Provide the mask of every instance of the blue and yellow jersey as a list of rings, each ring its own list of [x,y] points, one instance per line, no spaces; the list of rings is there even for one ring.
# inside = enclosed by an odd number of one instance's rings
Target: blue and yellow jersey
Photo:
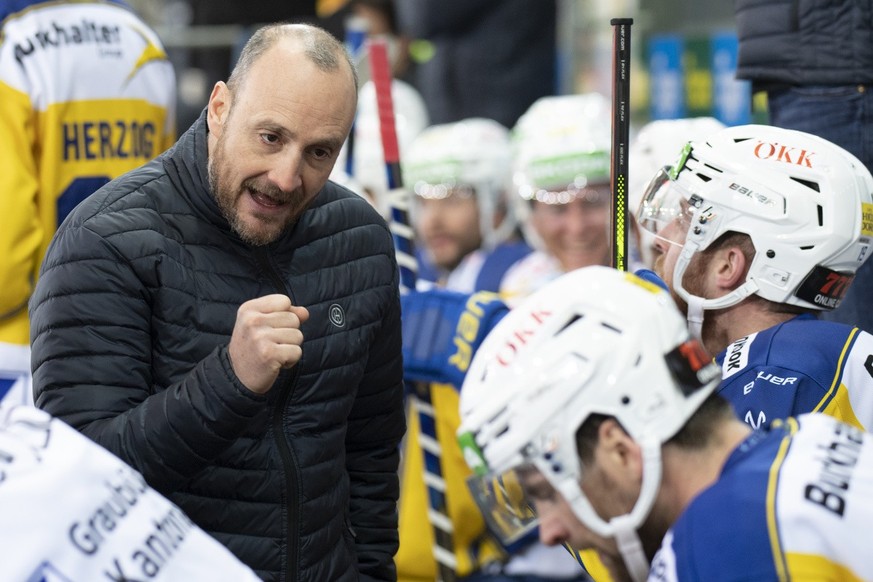
[[[0,343],[26,345],[30,339],[26,309],[43,255],[57,227],[75,205],[106,182],[147,162],[171,145],[175,137],[175,78],[173,68],[156,34],[121,3],[95,0],[87,2],[30,2],[22,0],[0,4],[0,159],[3,165],[0,174],[0,257]]]
[[[453,526],[456,571],[459,576],[467,576],[476,571],[484,564],[504,558],[500,546],[487,535],[483,519],[465,483],[471,473],[457,444],[456,432],[460,423],[459,412],[459,391],[452,385],[431,383],[431,403],[435,411],[437,445],[441,450],[441,468],[446,487],[447,512]],[[427,518],[430,510],[424,476],[424,458],[421,448],[421,431],[414,403],[410,402],[411,409],[407,415],[407,433],[404,443],[399,510],[400,546],[395,558],[399,582],[431,582],[438,578],[436,562],[433,555],[434,533]]]
[[[661,549],[654,559],[649,579],[665,581],[699,580],[792,581],[850,581],[873,580],[873,558],[870,553],[869,529],[873,518],[873,435],[822,414],[806,414],[755,432],[731,454],[716,483],[696,497],[666,535]]]
[[[722,369],[723,380],[718,393],[731,402],[738,416],[754,428],[769,426],[771,421],[810,412],[823,412],[865,430],[873,427],[873,336],[861,330],[833,322],[821,321],[810,315],[802,315],[762,331],[739,339],[715,358]]]

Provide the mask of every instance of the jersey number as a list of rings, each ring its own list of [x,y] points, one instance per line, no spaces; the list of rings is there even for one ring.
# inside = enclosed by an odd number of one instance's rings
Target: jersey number
[[[98,189],[110,181],[110,176],[91,176],[87,177],[80,177],[73,180],[59,197],[57,201],[57,225],[59,226],[71,211],[83,200]]]

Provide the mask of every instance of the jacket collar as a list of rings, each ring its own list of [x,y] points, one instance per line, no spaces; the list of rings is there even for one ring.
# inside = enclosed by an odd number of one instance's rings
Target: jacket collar
[[[200,116],[166,154],[164,165],[171,178],[176,184],[180,194],[187,199],[196,213],[209,222],[227,231],[228,235],[238,240],[218,207],[209,184],[207,167],[208,155],[208,128],[206,120],[207,109],[205,107]]]

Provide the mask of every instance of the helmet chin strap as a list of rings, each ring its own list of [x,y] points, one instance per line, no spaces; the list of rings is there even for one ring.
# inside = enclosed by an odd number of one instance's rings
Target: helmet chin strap
[[[634,582],[643,582],[647,579],[650,568],[650,562],[646,555],[640,539],[637,530],[649,514],[661,485],[662,468],[661,461],[661,444],[657,438],[643,437],[637,441],[642,449],[642,482],[639,496],[632,509],[629,513],[611,518],[608,523],[598,515],[578,485],[569,482],[557,487],[569,502],[574,512],[581,523],[596,534],[605,537],[612,537],[616,542],[619,552],[626,567]]]
[[[698,340],[702,340],[702,328],[705,310],[704,305],[706,300],[698,296],[689,294],[681,286],[675,291],[687,302],[687,313],[686,317],[688,324],[690,334]]]
[[[646,582],[650,568],[650,563],[646,556],[640,539],[635,528],[628,524],[627,526],[617,522],[627,521],[630,516],[626,515],[613,519],[611,523],[616,526],[616,532],[614,537],[628,573],[634,582]]]
[[[661,486],[662,471],[661,458],[661,444],[656,438],[645,437],[637,440],[642,449],[643,470],[640,495],[630,513],[611,519],[609,524],[614,530],[614,538],[626,567],[634,582],[642,582],[647,579],[650,568],[650,562],[646,555],[637,531],[639,527],[645,520],[654,504],[655,498]]]
[[[689,330],[693,337],[702,340],[702,329],[705,311],[723,309],[737,304],[758,291],[759,287],[754,279],[747,279],[743,284],[732,291],[718,298],[708,299],[692,294],[684,288],[682,281],[686,270],[692,257],[700,245],[693,241],[687,241],[677,261],[673,274],[674,292],[687,303],[687,319]]]

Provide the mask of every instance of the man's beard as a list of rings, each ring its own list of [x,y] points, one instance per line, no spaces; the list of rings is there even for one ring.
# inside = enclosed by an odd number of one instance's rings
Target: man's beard
[[[706,280],[705,269],[705,260],[697,253],[695,253],[682,276],[682,285],[686,292],[691,295],[706,298],[705,287]],[[670,293],[674,301],[682,314],[688,316],[688,304],[675,290],[680,284],[673,279],[675,272],[675,263],[673,266],[674,271],[670,273],[664,272],[664,262],[665,255],[662,254],[657,257],[654,267],[655,272],[665,281],[670,280]]]
[[[220,211],[232,229],[244,242],[253,246],[265,246],[278,239],[290,224],[294,223],[309,203],[302,203],[302,196],[295,192],[286,192],[269,183],[251,179],[243,181],[239,190],[235,191],[227,187],[219,169],[226,164],[227,159],[223,138],[219,138],[207,164],[207,175],[212,192]],[[284,223],[280,225],[271,223],[261,222],[261,228],[246,223],[240,216],[237,205],[244,189],[265,195],[277,202],[291,202],[300,201]]]

